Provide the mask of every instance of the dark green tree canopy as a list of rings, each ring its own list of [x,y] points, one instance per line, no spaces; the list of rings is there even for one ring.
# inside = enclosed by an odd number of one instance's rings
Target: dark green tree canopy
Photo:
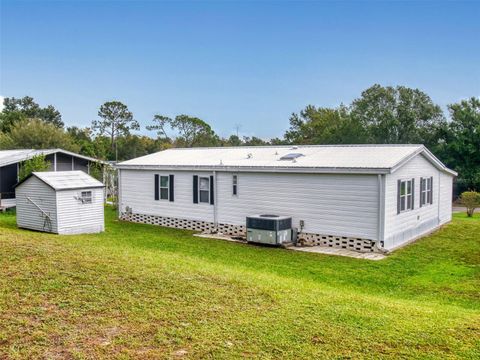
[[[220,140],[208,123],[199,118],[183,114],[181,115],[177,115],[174,119],[161,115],[155,115],[153,120],[154,124],[146,127],[149,130],[156,130],[158,135],[164,139],[169,140],[170,138],[167,134],[167,129],[172,132],[176,132],[177,136],[174,142],[176,146],[184,147],[205,146],[212,146],[220,144]]]
[[[440,157],[449,166],[456,170],[459,174],[460,190],[480,190],[480,99],[472,97],[472,98],[448,106],[451,118],[439,148],[438,153]]]
[[[390,143],[394,144],[403,143],[420,143],[430,146],[435,143],[435,135],[439,128],[446,122],[440,107],[434,103],[428,95],[419,90],[401,86],[393,87],[389,86],[385,87],[376,84],[362,92],[361,97],[353,101],[351,108],[351,114],[355,120],[359,122],[366,132],[368,143]]]
[[[73,138],[61,128],[56,127],[52,124],[39,119],[24,119],[14,124],[9,133],[3,133],[0,137],[0,149],[23,149],[27,148],[36,149],[63,148],[62,149],[78,152],[80,148]]]
[[[342,144],[363,143],[366,137],[361,124],[354,120],[351,116],[349,110],[346,106],[342,105],[337,108],[325,108],[309,105],[298,114],[293,113],[290,119],[290,128],[285,134],[285,140],[290,143],[301,144]]]
[[[43,108],[37,103],[36,103],[32,97],[26,96],[22,98],[4,98],[4,107],[0,116],[0,127],[3,132],[9,132],[12,127],[19,121],[26,119],[32,119],[34,118],[42,120],[59,128],[63,128],[64,124],[60,112],[51,105]]]

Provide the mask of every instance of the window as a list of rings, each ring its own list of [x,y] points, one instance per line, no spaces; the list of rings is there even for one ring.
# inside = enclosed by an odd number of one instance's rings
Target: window
[[[431,177],[429,178],[421,178],[420,187],[420,206],[422,206],[433,203],[433,185],[432,187],[433,178]]]
[[[81,194],[81,200],[83,204],[91,204],[92,202],[92,191],[82,191]]]
[[[168,200],[169,198],[169,177],[167,176],[160,176],[160,199],[164,200]]]
[[[406,180],[402,181],[399,181],[399,185],[400,191],[398,199],[399,199],[399,212],[407,211],[413,209],[413,180]]]
[[[238,175],[233,175],[232,178],[232,194],[233,196],[237,196],[238,194]]]
[[[200,203],[209,203],[210,201],[210,179],[207,177],[200,177],[199,180],[199,199]]]

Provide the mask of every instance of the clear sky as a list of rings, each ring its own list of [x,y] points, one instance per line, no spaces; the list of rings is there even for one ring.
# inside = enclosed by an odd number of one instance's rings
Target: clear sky
[[[444,107],[463,98],[480,95],[480,2],[301,2],[297,1],[201,2],[84,1],[32,2],[1,0],[0,95],[5,97],[31,95],[42,105],[52,104],[60,110],[67,125],[89,126],[103,102],[114,99],[126,103],[144,128],[156,113],[172,116],[182,113],[198,116],[211,124],[220,135],[230,135],[238,123],[242,135],[265,137],[281,136],[288,127],[288,117],[308,104],[331,106],[350,102],[373,83],[417,87],[428,93],[434,101]]]

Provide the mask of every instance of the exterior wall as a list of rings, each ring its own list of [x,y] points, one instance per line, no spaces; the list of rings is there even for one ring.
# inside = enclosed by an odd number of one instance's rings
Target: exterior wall
[[[453,189],[453,178],[451,175],[440,172],[440,188],[439,192],[440,196],[439,209],[439,220],[441,225],[452,220],[452,203],[453,197],[452,193]]]
[[[56,195],[54,190],[43,182],[34,176],[33,176],[16,188],[17,209],[16,212],[17,223],[18,227],[36,230],[40,231],[57,232],[56,203]],[[45,217],[39,209],[26,198],[30,198],[51,217],[51,221],[46,220]]]
[[[306,223],[303,231],[307,233],[340,236],[377,240],[378,206],[378,182],[376,175],[283,174],[276,173],[238,173],[238,196],[232,196],[232,173],[222,172],[217,174],[216,198],[217,210],[217,218],[220,228],[228,228],[228,225],[244,226],[247,214],[271,213],[293,216],[293,226],[298,227],[301,219]],[[120,184],[121,211],[123,214],[128,206],[133,214],[153,215],[165,218],[182,219],[214,223],[214,206],[209,204],[194,204],[192,195],[193,183],[193,175],[208,176],[212,173],[176,172],[158,172],[147,170],[122,170]],[[154,200],[154,174],[166,175],[175,174],[175,201]]]
[[[104,231],[104,217],[103,192],[102,188],[86,188],[81,189],[57,191],[58,226],[58,234],[64,234],[96,233]],[[81,191],[92,191],[92,204],[84,204],[76,198],[81,196]]]
[[[196,204],[193,203],[193,175],[206,176],[212,175],[212,172],[200,172],[196,173],[190,172],[159,172],[147,170],[126,170],[122,169],[120,174],[121,178],[120,183],[120,196],[121,202],[120,206],[121,212],[124,212],[127,206],[132,209],[133,213],[162,216],[161,217],[214,222],[214,206],[209,204],[202,203]],[[154,200],[154,174],[164,175],[175,174],[174,185],[174,203],[167,200]]]
[[[451,219],[452,181],[453,177],[436,169],[423,155],[418,155],[412,159],[394,173],[386,175],[385,194],[385,206],[384,247],[387,249],[392,249],[427,233],[435,229],[438,225]],[[415,178],[414,191],[414,209],[397,214],[397,181]],[[420,178],[433,176],[433,204],[428,204],[420,207]],[[441,217],[444,221],[439,221]]]
[[[300,229],[300,220],[304,221],[303,232],[313,234],[332,235],[377,240],[378,210],[378,181],[376,175],[316,174],[245,173],[238,173],[238,196],[232,196],[232,173],[220,173],[217,175],[218,223],[223,224],[245,225],[246,215],[269,213],[292,216],[293,226]]]

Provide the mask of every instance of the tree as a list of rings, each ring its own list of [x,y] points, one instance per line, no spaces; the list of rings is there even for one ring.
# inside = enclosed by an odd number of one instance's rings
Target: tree
[[[0,137],[0,148],[5,149],[28,148],[38,149],[59,148],[76,152],[81,148],[75,143],[74,139],[62,129],[39,119],[25,119],[15,124],[9,133]]]
[[[110,144],[112,151],[115,150],[115,158],[117,161],[117,155],[116,140],[119,135],[128,135],[131,130],[139,130],[140,126],[138,122],[133,119],[133,114],[129,111],[127,106],[118,101],[111,101],[103,104],[98,111],[98,115],[101,119],[92,121],[92,129],[96,131],[101,135],[105,134],[110,137]]]
[[[176,131],[178,135],[173,143],[177,146],[185,147],[204,146],[214,146],[219,144],[220,140],[208,123],[198,118],[182,114],[183,115],[177,115],[174,119],[161,115],[154,115],[154,125],[148,126],[147,129],[152,130],[157,130],[158,134],[168,140],[167,128],[172,131]]]
[[[243,145],[246,146],[257,146],[268,145],[268,141],[266,141],[260,138],[254,136],[250,137],[244,136],[243,139]]]
[[[145,155],[153,153],[164,149],[170,147],[170,141],[165,139],[153,139],[147,136],[128,135],[126,136],[122,136],[118,138],[119,149],[118,156],[118,160],[126,160]]]
[[[466,191],[468,192],[463,192],[460,197],[460,200],[463,205],[467,208],[467,215],[468,217],[472,217],[474,213],[476,208],[480,207],[480,193],[473,191]]]
[[[21,181],[31,174],[33,172],[40,172],[49,170],[50,166],[50,162],[47,161],[45,155],[41,154],[40,155],[36,155],[22,163],[20,167],[19,176],[19,180]]]
[[[441,142],[438,147],[438,151],[441,158],[446,164],[456,170],[459,174],[458,182],[460,187],[460,191],[467,190],[480,190],[480,99],[472,97],[459,103],[449,105],[449,111],[451,116],[451,120],[445,128]]]
[[[337,108],[325,108],[309,105],[298,114],[293,113],[290,119],[290,128],[285,134],[285,139],[288,143],[301,144],[344,144],[361,143],[365,142],[366,137],[363,128],[359,122],[352,118],[347,107],[343,105]]]
[[[91,133],[91,129],[87,128],[79,128],[75,126],[67,128],[66,132],[74,141],[80,148],[80,153],[87,156],[101,158],[97,153],[92,139]]]
[[[172,125],[172,119],[168,117],[161,115],[154,115],[153,123],[155,124],[148,126],[146,126],[146,129],[152,131],[152,130],[157,131],[157,133],[158,137],[162,138],[169,139],[168,135],[167,134],[166,129]]]
[[[41,108],[38,103],[36,103],[32,97],[26,96],[19,99],[13,97],[4,99],[4,107],[0,116],[0,127],[3,132],[9,132],[15,123],[30,118],[35,118],[40,119],[59,128],[63,128],[64,124],[62,120],[60,112],[51,105],[44,108]]]
[[[355,120],[359,122],[366,131],[368,143],[421,143],[431,147],[438,140],[436,135],[439,127],[446,123],[440,107],[434,104],[430,97],[422,91],[401,86],[393,87],[389,86],[385,87],[376,84],[362,92],[361,97],[353,101],[351,108],[351,113]]]

